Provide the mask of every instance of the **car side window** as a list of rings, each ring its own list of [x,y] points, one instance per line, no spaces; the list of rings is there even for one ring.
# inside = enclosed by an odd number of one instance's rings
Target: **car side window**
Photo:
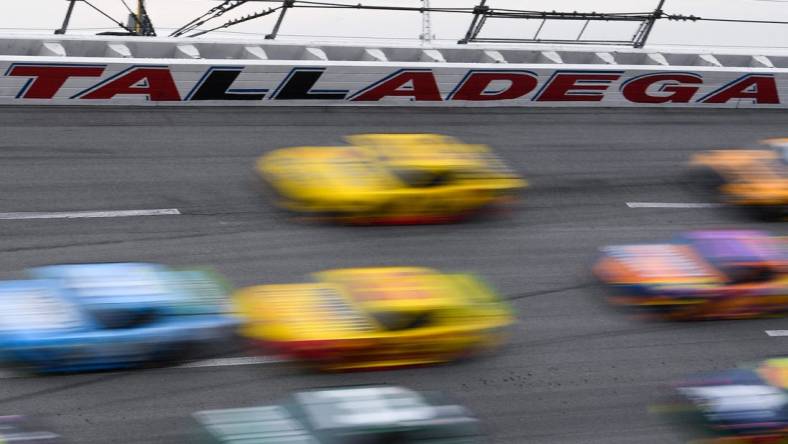
[[[389,331],[399,331],[423,327],[432,324],[434,316],[432,312],[418,312],[414,313],[410,312],[374,312],[370,314],[380,323],[383,328]]]
[[[731,284],[739,284],[754,283],[767,282],[775,278],[775,272],[771,268],[764,266],[734,266],[725,271]]]
[[[415,170],[407,170],[399,169],[392,172],[403,182],[410,187],[417,188],[429,188],[441,186],[448,184],[452,180],[448,173],[445,173]]]
[[[105,329],[111,330],[118,329],[126,329],[143,327],[154,323],[160,319],[161,315],[158,310],[152,309],[143,309],[139,310],[94,310],[90,313],[96,321]]]

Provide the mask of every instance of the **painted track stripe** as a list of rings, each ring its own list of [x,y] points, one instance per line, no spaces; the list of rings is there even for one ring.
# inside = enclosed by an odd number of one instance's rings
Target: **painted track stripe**
[[[213,359],[191,362],[175,366],[175,368],[196,368],[215,367],[238,366],[250,365],[271,364],[285,362],[284,359],[271,356],[255,356],[253,357],[243,357],[229,358]]]
[[[18,220],[41,219],[63,219],[86,218],[107,218],[126,217],[149,216],[176,215],[183,214],[177,209],[145,209],[141,210],[96,211],[53,212],[22,212],[0,213],[0,220]]]
[[[788,337],[788,330],[767,330],[766,333],[768,336],[775,337]]]
[[[679,209],[706,208],[716,208],[724,205],[717,203],[678,203],[656,202],[627,202],[626,205],[630,208],[648,208]]]

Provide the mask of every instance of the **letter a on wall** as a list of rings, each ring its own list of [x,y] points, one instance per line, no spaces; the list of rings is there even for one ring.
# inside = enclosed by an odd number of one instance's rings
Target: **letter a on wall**
[[[132,67],[88,90],[77,95],[80,99],[97,100],[107,100],[126,95],[137,96],[144,96],[151,101],[181,101],[180,95],[171,74],[169,67],[163,66],[146,66],[142,67]]]
[[[735,99],[746,99],[758,104],[780,104],[780,100],[776,81],[774,76],[769,74],[748,74],[709,94],[700,100],[702,103],[723,104]]]
[[[351,100],[356,101],[379,101],[387,97],[410,97],[415,101],[441,101],[442,99],[435,76],[431,70],[406,70],[398,71],[388,77],[356,94]]]

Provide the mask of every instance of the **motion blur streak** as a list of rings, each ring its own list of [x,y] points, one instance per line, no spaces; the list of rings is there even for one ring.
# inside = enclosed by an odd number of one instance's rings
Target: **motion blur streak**
[[[675,444],[684,442],[672,423],[647,413],[647,405],[659,400],[662,386],[691,374],[758,361],[781,350],[784,338],[766,336],[763,331],[786,329],[784,319],[687,323],[642,323],[612,311],[603,301],[607,291],[586,285],[598,246],[662,242],[683,231],[726,228],[763,229],[763,224],[729,207],[688,211],[632,210],[622,202],[716,202],[716,193],[703,191],[683,167],[694,152],[748,145],[754,140],[785,135],[786,113],[777,111],[507,110],[200,109],[1,109],[0,180],[2,211],[69,211],[87,208],[177,208],[189,216],[7,223],[0,230],[0,268],[4,279],[13,278],[25,267],[64,262],[141,261],[183,266],[211,265],[237,287],[303,281],[303,275],[322,269],[418,264],[446,271],[472,271],[486,278],[504,295],[536,294],[510,302],[520,322],[512,328],[509,344],[490,356],[451,365],[392,371],[343,374],[304,372],[288,364],[126,372],[103,377],[92,374],[22,379],[0,383],[0,400],[4,412],[37,412],[49,428],[79,444],[182,443],[198,426],[190,416],[193,412],[280,404],[293,392],[323,387],[388,383],[418,391],[437,390],[451,395],[482,419],[491,444]],[[261,195],[251,166],[260,155],[282,147],[343,144],[345,134],[389,133],[445,133],[471,144],[487,144],[529,182],[521,209],[503,217],[447,226],[365,227],[295,224],[275,211]],[[781,224],[768,225],[774,236],[787,234]],[[214,358],[242,356],[234,348]]]

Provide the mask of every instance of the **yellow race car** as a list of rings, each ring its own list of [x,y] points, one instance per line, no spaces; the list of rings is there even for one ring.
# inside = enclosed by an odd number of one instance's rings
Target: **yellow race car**
[[[507,328],[515,321],[508,307],[483,281],[470,274],[442,274],[432,269],[411,267],[339,269],[314,274],[315,282],[309,283],[257,286],[243,289],[236,293],[234,300],[245,323],[240,333],[266,348],[299,361],[305,361],[322,370],[336,371],[422,365],[446,362],[487,350],[501,342]]]
[[[499,202],[510,200],[527,184],[486,146],[465,144],[451,137],[432,134],[368,134],[346,137],[352,146],[330,147],[298,147],[276,150],[259,158],[256,170],[277,196],[279,206],[298,213],[325,217],[342,222],[364,224],[378,223],[393,224],[443,223],[457,221]]]
[[[788,138],[781,139],[768,139],[761,142],[766,148],[755,150],[718,150],[705,152],[695,155],[691,162],[692,166],[708,169],[722,182],[720,189],[727,202],[760,210],[764,216],[783,216],[788,205]]]

